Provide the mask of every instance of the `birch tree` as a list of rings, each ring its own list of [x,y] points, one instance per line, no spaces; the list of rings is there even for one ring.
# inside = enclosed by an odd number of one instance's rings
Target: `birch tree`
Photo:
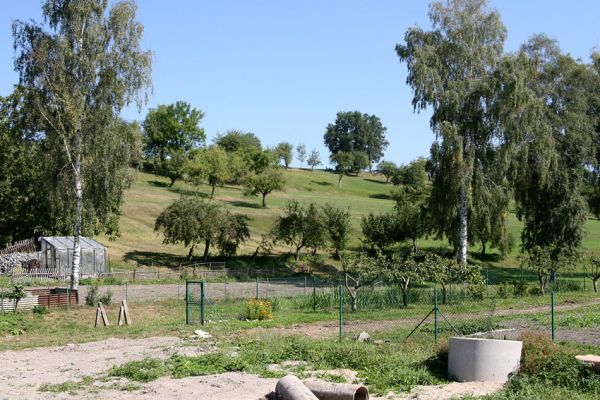
[[[462,264],[467,263],[468,233],[468,212],[472,186],[473,168],[478,162],[478,150],[492,142],[496,133],[489,122],[488,108],[495,87],[489,84],[489,78],[501,59],[506,32],[497,12],[488,8],[486,0],[452,0],[448,2],[434,2],[430,7],[429,17],[432,23],[432,30],[426,31],[418,27],[410,28],[405,35],[405,43],[395,47],[401,61],[406,63],[408,70],[407,82],[415,92],[412,103],[415,110],[420,111],[430,107],[433,111],[430,123],[437,139],[432,150],[433,162],[437,164],[437,172],[433,178],[432,196],[437,207],[432,207],[432,211],[440,223],[438,231],[449,235],[457,248],[457,259]]]
[[[143,26],[135,20],[136,6],[133,1],[116,1],[109,9],[107,0],[47,0],[42,6],[44,23],[17,21],[13,24],[14,45],[16,50],[15,67],[33,112],[39,115],[46,143],[52,151],[66,158],[63,173],[71,177],[72,185],[69,190],[73,195],[73,203],[70,208],[73,218],[73,231],[74,241],[71,277],[71,289],[78,289],[81,248],[82,219],[84,212],[84,189],[90,183],[83,179],[95,142],[102,141],[105,127],[113,121],[123,107],[134,100],[139,107],[146,100],[145,91],[150,84],[151,52],[141,49],[140,44]]]

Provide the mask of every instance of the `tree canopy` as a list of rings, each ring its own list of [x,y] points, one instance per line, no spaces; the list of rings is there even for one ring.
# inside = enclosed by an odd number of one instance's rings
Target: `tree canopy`
[[[171,180],[170,187],[178,180],[182,178],[189,162],[194,157],[194,151],[205,143],[205,132],[199,125],[203,116],[202,112],[182,100],[170,105],[160,105],[156,108],[150,109],[143,123],[144,133],[144,151],[147,158],[154,166],[156,173],[166,176]]]
[[[270,167],[259,173],[251,176],[247,179],[246,186],[245,195],[252,196],[262,195],[262,207],[266,209],[266,196],[272,192],[282,190],[285,188],[285,178],[280,170],[277,168]]]
[[[365,154],[367,159],[367,165],[362,166],[355,166],[353,170],[355,172],[368,166],[371,169],[372,164],[380,160],[389,143],[385,138],[385,132],[388,130],[383,125],[378,117],[374,115],[362,114],[358,111],[351,112],[337,112],[335,123],[327,125],[324,137],[324,142],[333,156],[340,152],[352,153],[353,152],[360,152]]]

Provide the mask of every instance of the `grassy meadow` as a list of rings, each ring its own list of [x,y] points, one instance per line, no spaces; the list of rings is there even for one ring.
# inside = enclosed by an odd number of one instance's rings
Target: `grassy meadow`
[[[356,249],[361,246],[361,236],[360,222],[362,217],[372,212],[379,213],[391,210],[394,204],[389,195],[394,186],[390,183],[385,184],[385,178],[377,174],[362,173],[358,176],[344,176],[342,183],[342,189],[338,188],[338,177],[335,173],[319,170],[290,169],[284,172],[287,182],[285,191],[272,193],[267,196],[267,209],[261,207],[260,198],[243,196],[243,187],[233,186],[216,187],[215,199],[230,208],[233,212],[247,214],[250,218],[251,239],[242,246],[239,252],[241,258],[253,254],[261,240],[261,235],[268,233],[287,201],[294,200],[305,203],[312,202],[322,205],[328,203],[337,207],[349,208],[351,212],[353,232],[350,247]],[[195,186],[178,180],[172,188],[168,187],[168,179],[145,173],[138,173],[136,181],[126,193],[121,220],[121,236],[114,241],[102,236],[98,239],[108,246],[111,264],[115,270],[131,268],[137,263],[145,265],[176,265],[184,260],[189,250],[182,245],[163,245],[161,236],[154,231],[154,221],[161,211],[173,201],[183,195],[196,195],[208,197],[211,188],[207,185]],[[488,249],[485,259],[479,259],[480,245],[476,244],[470,248],[471,257],[485,265],[490,270],[490,280],[501,280],[521,273],[518,258],[522,225],[512,209],[508,221],[510,231],[515,239],[515,247],[508,258],[500,261],[494,249]],[[600,221],[591,218],[586,223],[584,245],[587,251],[600,254]],[[447,242],[424,237],[418,242],[421,248],[448,247]],[[291,249],[279,246],[274,250],[282,255]],[[202,252],[202,246],[197,246],[196,255]],[[211,249],[211,255],[216,255],[216,249]]]

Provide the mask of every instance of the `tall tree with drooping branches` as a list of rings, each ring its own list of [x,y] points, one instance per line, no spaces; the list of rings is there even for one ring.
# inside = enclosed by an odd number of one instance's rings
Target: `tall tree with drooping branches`
[[[108,0],[47,0],[42,6],[44,23],[17,21],[13,24],[14,45],[16,50],[15,68],[20,77],[20,82],[32,111],[39,117],[49,151],[65,161],[61,174],[73,183],[66,189],[65,197],[74,200],[66,207],[73,217],[73,229],[74,243],[72,265],[71,288],[78,289],[81,246],[82,219],[84,215],[84,193],[93,180],[88,182],[84,178],[98,144],[102,144],[111,139],[104,134],[106,127],[111,125],[123,107],[135,100],[139,107],[146,99],[145,93],[150,84],[151,52],[141,48],[140,43],[143,27],[136,20],[136,4],[132,1],[120,1],[113,3],[110,9]]]
[[[431,3],[429,15],[433,30],[426,31],[418,27],[409,28],[405,36],[405,43],[396,46],[397,55],[408,67],[407,83],[413,88],[414,94],[412,102],[415,111],[432,108],[431,126],[437,138],[432,148],[432,157],[436,172],[433,179],[431,212],[439,223],[436,230],[450,238],[457,249],[457,259],[462,264],[467,263],[468,235],[468,214],[473,182],[473,170],[480,160],[482,151],[495,141],[500,141],[499,130],[494,129],[493,115],[489,112],[498,88],[490,84],[490,79],[502,58],[506,31],[497,12],[489,8],[485,0],[452,0],[446,3],[437,2]]]

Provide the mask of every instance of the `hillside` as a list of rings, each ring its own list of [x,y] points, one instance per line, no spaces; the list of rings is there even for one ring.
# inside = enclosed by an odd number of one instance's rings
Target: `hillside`
[[[385,183],[384,177],[363,172],[360,176],[346,176],[343,180],[343,187],[338,190],[336,174],[320,170],[311,171],[307,170],[290,169],[285,172],[287,186],[285,192],[274,192],[267,197],[267,209],[260,208],[260,198],[244,197],[243,188],[236,186],[217,187],[214,199],[224,204],[236,213],[244,213],[250,217],[251,239],[241,249],[240,254],[253,254],[263,234],[268,232],[287,201],[294,199],[303,202],[327,203],[340,207],[349,207],[352,215],[353,237],[350,245],[355,248],[359,246],[361,233],[360,224],[361,217],[371,212],[376,213],[388,211],[394,206],[388,195],[393,186]],[[111,263],[119,269],[137,263],[157,265],[170,264],[174,255],[179,259],[187,254],[188,249],[181,245],[162,245],[162,237],[154,232],[154,222],[159,213],[174,200],[183,195],[197,193],[202,196],[207,196],[211,189],[207,186],[194,187],[180,180],[173,187],[168,188],[168,179],[140,172],[132,188],[126,192],[123,213],[120,224],[122,236],[113,241],[101,236],[99,240],[109,246]],[[510,257],[493,266],[515,267],[518,263],[517,259],[520,233],[522,225],[511,211],[509,218],[509,228],[515,239],[516,245]],[[600,223],[593,218],[587,221],[584,247],[597,252],[600,248]],[[419,244],[423,247],[445,247],[448,243],[430,239],[420,239]],[[478,244],[470,249],[474,256],[480,249]],[[288,250],[282,247],[276,250],[283,252]]]

